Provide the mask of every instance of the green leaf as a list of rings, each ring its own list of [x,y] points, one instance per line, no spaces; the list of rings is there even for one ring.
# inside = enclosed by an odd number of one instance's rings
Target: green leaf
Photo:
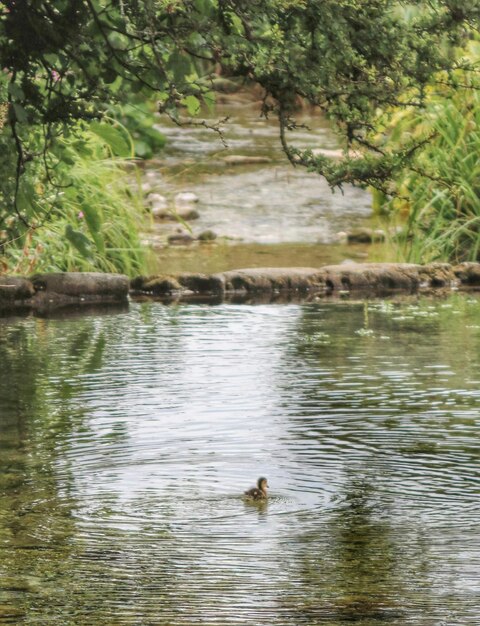
[[[91,243],[89,239],[82,233],[80,231],[74,230],[70,224],[68,224],[65,229],[65,235],[67,239],[80,253],[83,257],[90,260],[92,256],[91,251]]]
[[[82,204],[82,209],[87,226],[98,249],[102,255],[105,251],[105,244],[103,236],[101,232],[102,221],[96,208],[86,203]]]
[[[20,105],[16,103],[13,103],[13,109],[15,114],[15,118],[17,122],[22,123],[27,123],[28,121],[28,117],[27,113],[24,108]]]
[[[209,16],[213,13],[214,6],[211,0],[194,0],[194,6],[197,11],[202,15],[200,16]]]
[[[103,79],[106,84],[110,84],[114,82],[117,78],[118,77],[118,73],[116,71],[113,67],[109,67],[104,70],[102,77]]]
[[[186,82],[186,76],[189,75],[192,68],[190,59],[178,51],[174,51],[170,56],[168,63],[168,67],[173,73],[174,81],[178,84],[182,84]]]
[[[15,83],[9,83],[8,86],[8,91],[14,99],[15,99],[19,101],[24,99],[25,98],[25,94],[23,90],[20,86]]]
[[[96,122],[95,121],[90,124],[90,130],[108,145],[116,156],[125,157],[131,156],[130,147],[121,130],[108,123]]]
[[[36,198],[37,196],[34,186],[32,182],[24,179],[18,190],[17,197],[17,209],[23,213],[27,215],[31,214],[33,212]]]
[[[216,101],[216,97],[215,92],[211,91],[210,91],[203,93],[203,99],[208,109],[209,113],[213,113],[215,106]]]
[[[134,143],[135,152],[136,156],[140,157],[141,158],[150,158],[152,155],[152,151],[150,147],[145,141],[141,140],[135,140]]]
[[[189,95],[180,102],[187,108],[188,114],[192,117],[198,114],[200,107],[200,102],[197,97],[193,96],[194,95]]]
[[[166,137],[160,131],[153,127],[141,130],[140,135],[145,137],[148,141],[153,150],[160,149],[164,147],[166,143]]]

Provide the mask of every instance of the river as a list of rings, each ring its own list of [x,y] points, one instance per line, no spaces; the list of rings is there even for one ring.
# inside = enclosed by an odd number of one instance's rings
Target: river
[[[195,206],[200,215],[199,219],[189,223],[190,235],[197,236],[205,230],[213,230],[218,236],[216,243],[190,246],[165,246],[166,238],[180,227],[177,223],[155,222],[148,238],[156,246],[157,270],[162,272],[199,271],[210,273],[243,267],[274,266],[317,266],[340,262],[347,259],[360,260],[383,260],[388,253],[382,246],[346,245],[339,243],[339,234],[360,227],[379,226],[372,215],[372,199],[368,191],[347,185],[333,194],[322,177],[301,167],[292,167],[280,147],[278,124],[274,117],[266,120],[260,116],[259,103],[249,94],[236,94],[219,102],[209,124],[214,125],[219,120],[226,120],[221,126],[223,137],[204,127],[178,126],[162,121],[158,128],[168,138],[165,151],[147,166],[144,179],[149,187],[165,196],[171,208],[176,194],[184,192],[194,193],[200,201]],[[298,115],[299,129],[291,133],[290,141],[298,148],[321,149],[333,154],[338,151],[338,139],[321,115],[312,116],[305,110]],[[265,163],[231,163],[227,160],[238,156],[268,159]]]
[[[275,625],[394,626],[474,625],[479,623],[480,567],[479,497],[480,357],[480,299],[455,293],[447,299],[410,298],[395,302],[326,302],[274,306],[133,304],[115,313],[95,312],[54,318],[0,318],[0,624],[87,626]],[[268,477],[271,495],[266,503],[246,503],[241,495],[261,474]]]

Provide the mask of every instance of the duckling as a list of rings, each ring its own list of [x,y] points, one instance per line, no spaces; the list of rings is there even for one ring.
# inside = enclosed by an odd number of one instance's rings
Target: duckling
[[[257,487],[254,487],[244,492],[244,495],[249,498],[256,500],[261,500],[267,498],[267,494],[268,482],[266,477],[260,477],[257,482]]]

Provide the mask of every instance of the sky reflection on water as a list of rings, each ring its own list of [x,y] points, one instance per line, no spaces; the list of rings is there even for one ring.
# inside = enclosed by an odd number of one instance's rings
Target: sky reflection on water
[[[0,549],[0,623],[121,625],[244,624],[418,625],[478,623],[480,550],[479,515],[480,300],[470,296],[454,295],[449,300],[261,306],[191,306],[133,305],[124,314],[53,320],[31,319],[0,320]],[[251,506],[240,495],[261,474],[268,475],[272,496],[267,504]]]

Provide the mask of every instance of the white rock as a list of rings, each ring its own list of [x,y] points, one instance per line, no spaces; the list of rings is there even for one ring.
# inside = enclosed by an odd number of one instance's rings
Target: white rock
[[[175,197],[174,201],[177,208],[189,206],[198,202],[199,198],[195,193],[191,192],[179,192]]]
[[[151,213],[154,218],[163,219],[167,219],[170,217],[170,213],[167,208],[166,206],[158,206],[154,205],[151,209]]]
[[[168,203],[166,197],[158,193],[151,193],[146,197],[147,201],[152,207],[165,209],[168,205]]]

